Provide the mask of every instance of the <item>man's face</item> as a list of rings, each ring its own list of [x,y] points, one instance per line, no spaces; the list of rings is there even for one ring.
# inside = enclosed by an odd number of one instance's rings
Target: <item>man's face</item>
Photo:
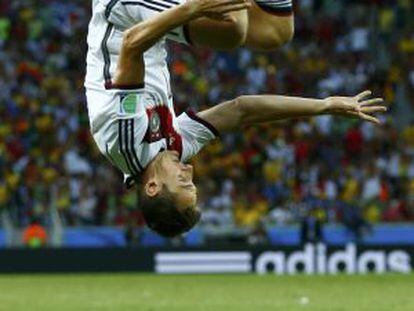
[[[174,196],[178,206],[185,207],[195,207],[197,200],[197,189],[193,182],[193,166],[191,165],[182,163],[179,158],[179,153],[175,151],[164,151],[161,155],[159,172],[157,172],[158,178],[168,189]]]

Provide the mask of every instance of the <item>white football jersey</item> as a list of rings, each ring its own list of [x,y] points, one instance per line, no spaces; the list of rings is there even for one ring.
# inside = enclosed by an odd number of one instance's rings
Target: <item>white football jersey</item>
[[[150,18],[159,12],[179,4],[181,0],[93,0],[93,15],[89,25],[88,41],[87,72],[85,83],[91,131],[100,151],[117,167],[122,171],[128,184],[132,181],[134,177],[139,175],[158,153],[164,150],[174,150],[178,152],[182,161],[186,161],[194,155],[209,141],[215,138],[218,134],[212,126],[192,113],[183,113],[177,118],[174,109],[170,85],[170,78],[166,60],[165,37],[158,42],[144,54],[145,70],[145,87],[130,86],[126,89],[115,88],[112,81],[119,57],[123,33],[127,29],[141,21]],[[183,43],[185,36],[184,26],[169,33],[167,37]]]
[[[119,57],[123,38],[123,32],[127,29],[142,21],[150,18],[162,11],[176,5],[185,0],[131,0],[127,1],[119,0],[93,0],[92,16],[89,26],[87,40],[88,46],[86,75],[85,80],[85,86],[87,90],[109,90],[113,88],[112,80],[115,72]],[[145,70],[145,86],[149,88],[154,88],[161,92],[166,92],[168,99],[172,98],[170,83],[170,77],[166,59],[167,55],[164,37],[144,54]],[[93,132],[97,122],[97,118],[102,115],[102,111],[108,110],[112,107],[105,107],[104,103],[96,101],[88,101],[88,110]],[[173,32],[180,33],[180,28]],[[151,6],[146,4],[151,2]]]

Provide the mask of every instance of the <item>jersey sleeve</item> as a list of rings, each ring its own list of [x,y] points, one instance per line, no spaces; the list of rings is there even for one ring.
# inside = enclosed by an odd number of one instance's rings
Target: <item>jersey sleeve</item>
[[[187,112],[180,115],[177,119],[178,124],[183,143],[183,147],[181,159],[182,161],[186,161],[197,154],[207,143],[219,137],[219,133],[211,124],[197,116],[194,112]]]
[[[293,7],[292,0],[254,0],[257,5],[263,10],[272,14],[279,15],[288,15],[292,14],[293,10]]]

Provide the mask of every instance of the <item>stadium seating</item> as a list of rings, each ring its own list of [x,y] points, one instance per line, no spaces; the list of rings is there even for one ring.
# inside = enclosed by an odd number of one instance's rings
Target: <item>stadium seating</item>
[[[350,121],[338,121],[328,117],[284,123],[280,126],[263,126],[238,134],[224,136],[221,141],[210,146],[195,159],[197,179],[203,199],[200,203],[205,215],[201,226],[229,226],[253,228],[260,222],[279,225],[294,224],[315,211],[319,219],[326,223],[346,222],[354,217],[361,217],[369,223],[411,221],[414,215],[414,40],[412,36],[414,13],[410,1],[379,1],[363,2],[335,1],[335,6],[329,5],[330,1],[300,1],[296,9],[297,21],[295,38],[292,44],[279,51],[271,53],[255,53],[243,48],[229,53],[220,53],[172,44],[170,61],[175,99],[179,112],[191,108],[202,109],[240,94],[273,93],[323,97],[332,94],[352,94],[367,88],[384,97],[391,108],[382,128]],[[0,208],[6,208],[15,226],[24,227],[36,216],[47,226],[51,223],[50,209],[57,210],[65,226],[97,225],[104,226],[124,225],[131,217],[139,228],[142,224],[142,218],[137,208],[135,193],[124,190],[120,174],[111,168],[99,154],[90,136],[83,87],[86,45],[85,40],[90,3],[86,1],[74,2],[44,1],[25,8],[20,1],[5,0],[0,3],[0,113],[4,122],[0,123]],[[292,243],[296,241],[293,233],[278,235],[278,229],[271,229],[270,234],[273,243]],[[195,233],[187,238],[190,244],[197,244],[201,238]],[[371,43],[375,41],[377,49],[372,52]],[[77,241],[75,230],[70,241]],[[120,243],[120,235],[113,243]]]

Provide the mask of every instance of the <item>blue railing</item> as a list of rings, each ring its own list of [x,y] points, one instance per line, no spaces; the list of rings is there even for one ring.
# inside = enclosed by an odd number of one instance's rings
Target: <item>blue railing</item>
[[[111,227],[77,227],[64,229],[62,247],[122,247],[127,245],[125,238],[125,233],[123,228]],[[414,224],[382,224],[374,225],[371,231],[364,234],[360,242],[366,245],[375,246],[396,245],[414,245]],[[297,224],[290,226],[282,226],[270,228],[268,232],[269,239],[271,244],[277,246],[296,246],[300,244],[300,228]],[[355,240],[354,234],[341,225],[328,225],[323,228],[323,241],[330,245],[340,246]],[[168,244],[168,241],[147,230],[143,230],[140,235],[138,246],[164,246]],[[184,244],[188,246],[198,246],[202,245],[205,239],[205,235],[202,230],[196,228],[184,236]],[[0,230],[0,247],[6,247],[6,236],[4,230]]]

